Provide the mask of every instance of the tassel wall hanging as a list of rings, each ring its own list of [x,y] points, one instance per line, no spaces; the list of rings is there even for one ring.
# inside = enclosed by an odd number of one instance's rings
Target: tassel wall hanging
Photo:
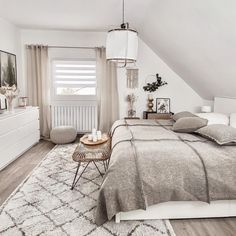
[[[133,89],[138,88],[138,71],[140,71],[136,68],[126,68],[127,82],[127,88]]]

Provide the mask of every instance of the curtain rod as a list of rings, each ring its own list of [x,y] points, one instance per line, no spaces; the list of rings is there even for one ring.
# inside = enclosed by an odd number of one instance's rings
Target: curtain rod
[[[83,46],[85,47],[81,46],[61,46],[51,45],[47,45],[48,48],[69,48],[74,49],[72,48],[77,49],[91,49],[95,50],[97,48],[105,48],[104,46],[94,47],[89,47]],[[33,45],[26,45],[27,48],[31,48],[29,47]],[[37,45],[40,46],[44,46],[42,45]]]

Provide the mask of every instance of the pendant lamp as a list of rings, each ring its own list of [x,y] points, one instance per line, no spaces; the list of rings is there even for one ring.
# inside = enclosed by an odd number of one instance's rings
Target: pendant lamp
[[[108,33],[106,43],[106,57],[108,61],[113,61],[124,64],[124,68],[128,63],[135,63],[137,59],[138,43],[138,32],[133,29],[129,28],[129,23],[125,23],[124,20],[124,0],[123,1],[123,22],[119,28],[112,29],[108,31]]]

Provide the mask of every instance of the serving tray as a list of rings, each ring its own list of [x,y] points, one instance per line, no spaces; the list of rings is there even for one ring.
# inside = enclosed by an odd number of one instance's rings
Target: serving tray
[[[80,137],[80,142],[84,144],[85,145],[93,146],[102,144],[108,141],[109,140],[109,136],[106,134],[102,134],[102,139],[97,141],[98,142],[89,141],[88,139],[88,135],[84,135],[81,139]]]

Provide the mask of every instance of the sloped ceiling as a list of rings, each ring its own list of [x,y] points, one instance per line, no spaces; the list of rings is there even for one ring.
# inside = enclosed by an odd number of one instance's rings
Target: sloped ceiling
[[[126,0],[126,13],[127,19],[139,32],[140,37],[181,77],[197,92],[205,99],[211,99],[215,96],[223,96],[236,97],[236,0],[172,0]],[[21,27],[28,28],[60,29],[67,30],[94,30],[103,31],[115,25],[119,25],[121,21],[121,0],[21,0],[0,0],[0,16]]]
[[[144,25],[139,29],[144,40],[171,68],[205,99],[211,99],[215,96],[223,96],[236,97],[236,0],[169,0],[156,0],[151,3],[148,14],[145,19]]]

